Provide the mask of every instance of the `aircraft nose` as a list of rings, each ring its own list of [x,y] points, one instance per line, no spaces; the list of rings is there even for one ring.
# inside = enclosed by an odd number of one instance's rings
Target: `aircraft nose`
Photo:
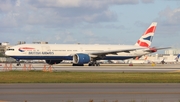
[[[6,51],[5,54],[7,57],[9,55],[9,51]]]

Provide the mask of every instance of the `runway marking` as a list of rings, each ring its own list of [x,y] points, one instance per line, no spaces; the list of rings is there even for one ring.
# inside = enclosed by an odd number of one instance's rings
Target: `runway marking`
[[[3,93],[5,92],[1,93],[0,94],[1,95],[18,95],[22,94],[27,95],[33,94],[40,95],[55,94],[180,94],[180,92],[19,92],[11,93],[13,92],[9,93]],[[1,101],[4,102],[8,102],[6,101]]]

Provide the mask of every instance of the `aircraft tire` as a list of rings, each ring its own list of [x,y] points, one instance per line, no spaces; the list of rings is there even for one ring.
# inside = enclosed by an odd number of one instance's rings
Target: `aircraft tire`
[[[96,63],[96,66],[100,66],[100,63]]]
[[[84,66],[84,64],[74,64],[71,66]]]

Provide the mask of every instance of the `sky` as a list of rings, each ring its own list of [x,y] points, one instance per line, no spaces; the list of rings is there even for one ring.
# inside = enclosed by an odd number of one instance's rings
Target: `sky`
[[[52,44],[72,44],[76,43],[91,44],[124,44],[131,45],[135,44],[140,37],[153,21],[158,23],[151,47],[152,46],[159,47],[173,46],[172,47],[180,47],[180,0],[0,0],[0,42],[8,42],[12,45],[17,43],[19,41],[24,41],[27,43],[31,43],[35,41],[46,41]]]

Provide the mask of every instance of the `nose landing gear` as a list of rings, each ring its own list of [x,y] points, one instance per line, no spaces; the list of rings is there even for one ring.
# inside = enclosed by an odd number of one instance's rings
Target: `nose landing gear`
[[[18,59],[16,59],[17,65],[17,66],[21,66],[20,60]]]

